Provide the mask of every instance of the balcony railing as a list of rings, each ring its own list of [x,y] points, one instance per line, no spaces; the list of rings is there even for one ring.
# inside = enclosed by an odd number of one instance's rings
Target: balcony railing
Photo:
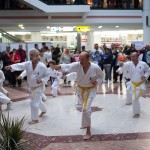
[[[28,10],[33,9],[31,8],[25,4],[21,2],[18,0],[0,0],[0,10]]]
[[[91,9],[142,9],[143,5],[142,0],[132,0],[132,3],[131,0],[39,0],[41,1],[48,5],[90,5]]]
[[[143,1],[141,0],[39,0],[42,2],[48,5],[90,5],[91,9],[142,9],[143,5]],[[0,10],[24,10],[33,9],[29,6],[23,3],[18,0],[0,0]]]

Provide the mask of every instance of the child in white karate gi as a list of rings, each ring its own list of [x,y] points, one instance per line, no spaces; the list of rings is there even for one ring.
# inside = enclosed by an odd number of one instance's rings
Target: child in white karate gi
[[[52,86],[51,84],[52,92],[53,97],[59,96],[57,95],[60,94],[59,85],[59,79],[63,78],[62,77],[62,72],[55,70],[55,68],[56,62],[54,60],[50,60],[52,61],[48,61],[50,62],[48,63],[50,67],[48,69],[49,74],[50,72],[50,77],[54,78],[53,79]]]

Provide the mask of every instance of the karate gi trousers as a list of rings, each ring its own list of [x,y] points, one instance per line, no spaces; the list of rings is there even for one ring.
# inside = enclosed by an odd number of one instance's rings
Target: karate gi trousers
[[[10,102],[10,98],[8,97],[4,94],[0,92],[0,102],[3,104],[8,104]]]
[[[83,127],[87,127],[91,126],[91,106],[93,99],[96,95],[96,87],[93,86],[89,87],[84,87],[78,86],[77,90],[77,94],[78,96],[82,101],[83,106],[82,109],[82,121],[81,126]]]
[[[30,94],[31,98],[31,104],[30,102],[31,110],[31,119],[34,120],[38,120],[39,118],[39,110],[43,111],[41,112],[46,112],[46,108],[42,100],[42,91],[38,91],[38,89],[36,92],[36,88],[31,88],[31,96]]]
[[[132,103],[133,111],[133,115],[140,114],[140,104],[139,100],[142,95],[143,95],[143,91],[145,89],[143,89],[139,86],[144,82],[134,83],[132,82],[133,87],[132,88],[132,94],[133,92],[132,97]]]
[[[130,79],[125,78],[125,83],[126,87],[127,97],[125,103],[126,104],[131,104],[132,102],[132,84],[131,86],[132,82],[131,84]]]
[[[59,82],[56,78],[51,86],[52,90],[52,94],[55,96],[58,96],[59,84]]]

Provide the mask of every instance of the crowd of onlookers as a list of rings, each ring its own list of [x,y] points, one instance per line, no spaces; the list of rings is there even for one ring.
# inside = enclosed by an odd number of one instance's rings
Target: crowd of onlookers
[[[117,70],[119,67],[119,61],[126,61],[128,58],[130,61],[130,55],[134,52],[138,52],[139,56],[139,60],[146,62],[150,67],[150,45],[147,45],[140,50],[136,50],[135,45],[136,44],[131,44],[131,46],[123,46],[125,47],[118,46],[114,45],[116,44],[111,44],[111,47],[109,48],[104,44],[102,48],[100,49],[98,45],[99,44],[95,44],[95,49],[90,52],[92,61],[93,61],[98,64],[101,68],[103,70],[104,68],[105,72],[105,82],[111,81],[112,77],[110,76],[113,75],[113,81],[115,84],[118,80],[118,76],[119,76],[119,80],[121,84],[122,82],[122,75],[118,75]],[[112,72],[113,70],[113,74]]]
[[[116,72],[119,67],[119,61],[126,61],[126,59],[130,58],[131,53],[136,52],[140,53],[139,54],[139,60],[146,62],[150,67],[150,45],[147,45],[140,50],[136,50],[134,44],[131,44],[131,46],[126,46],[122,47],[118,45],[112,43],[110,48],[108,48],[105,43],[100,49],[99,44],[95,44],[93,50],[86,52],[90,53],[91,58],[91,62],[98,64],[101,69],[104,70],[105,74],[105,78],[104,82],[111,82],[113,78],[113,82],[115,83],[119,80],[120,84],[122,81],[122,75],[118,75],[118,73]],[[74,62],[78,62],[80,53],[86,51],[86,50],[85,46],[82,46],[80,50],[75,49],[73,53],[71,52],[69,48],[60,48],[58,44],[56,47],[52,46],[50,48],[44,43],[42,43],[42,47],[40,49],[37,43],[33,47],[39,51],[39,60],[47,66],[49,61],[53,60],[58,64],[68,64]],[[5,51],[1,52],[0,53],[0,68],[4,73],[5,77],[9,84],[10,84],[14,87],[18,84],[19,87],[21,87],[22,82],[21,80],[17,80],[17,76],[19,76],[21,72],[19,71],[12,72],[4,70],[5,66],[22,62],[24,62],[27,60],[27,56],[26,52],[27,51],[22,48],[22,44],[18,44],[18,49],[15,49],[11,50],[10,46],[7,46]],[[64,79],[64,83],[66,82]]]
[[[133,8],[135,9],[142,8],[143,2],[143,0],[106,0],[106,3],[104,3],[104,0],[40,0],[50,5],[67,5],[65,4],[72,5],[77,5],[81,4],[84,5],[88,4],[92,7],[90,8],[106,8],[110,9],[109,8],[113,9],[117,8],[121,9],[124,8],[128,9]],[[32,9],[29,7],[25,4],[18,0],[0,0],[0,9]]]

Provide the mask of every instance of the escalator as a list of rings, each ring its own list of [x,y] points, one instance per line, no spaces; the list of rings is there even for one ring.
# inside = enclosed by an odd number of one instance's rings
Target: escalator
[[[12,35],[1,29],[0,28],[1,40],[0,42],[3,43],[8,43],[21,42],[25,42],[20,39]]]

